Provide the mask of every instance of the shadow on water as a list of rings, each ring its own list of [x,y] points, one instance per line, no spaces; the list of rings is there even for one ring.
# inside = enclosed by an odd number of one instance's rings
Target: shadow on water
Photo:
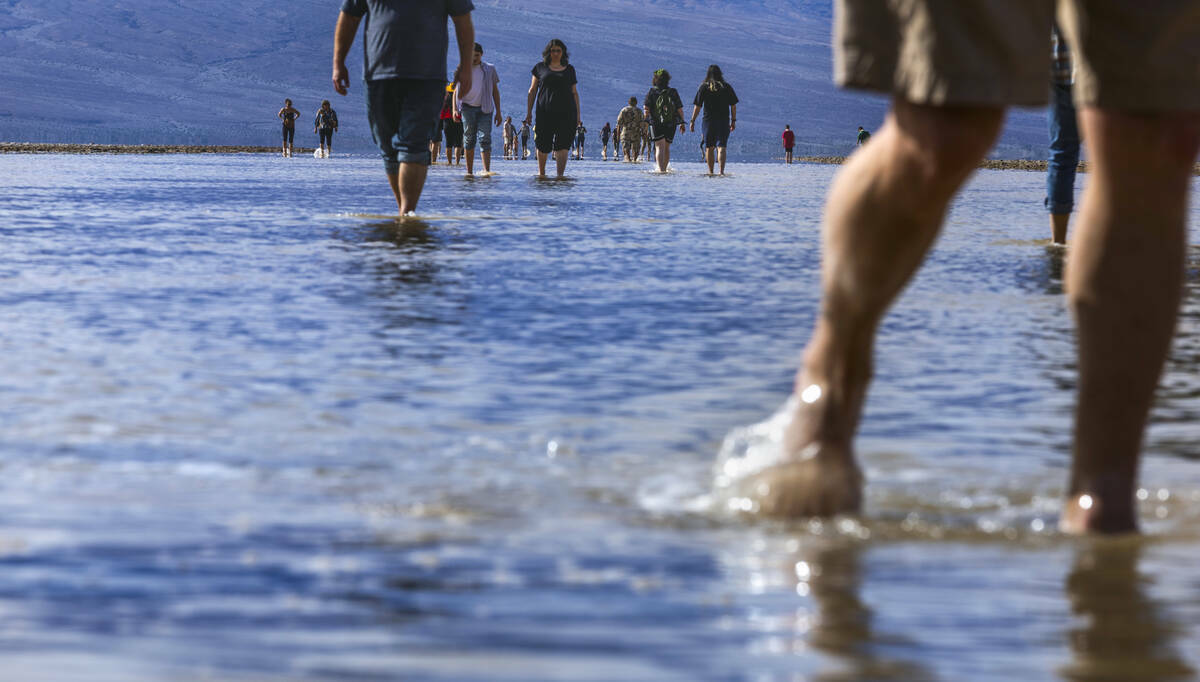
[[[904,637],[877,632],[873,626],[874,614],[863,598],[863,552],[869,547],[861,542],[839,540],[829,544],[802,550],[792,557],[794,564],[790,567],[797,594],[811,598],[812,612],[798,611],[795,618],[796,649],[809,647],[830,657],[839,664],[836,669],[822,671],[813,678],[822,682],[840,682],[852,680],[909,680],[932,679],[934,674],[917,663],[885,656],[885,649],[905,644]]]
[[[1144,592],[1151,579],[1138,566],[1145,543],[1139,540],[1098,541],[1079,548],[1065,585],[1066,596],[1078,621],[1067,633],[1074,660],[1058,671],[1064,679],[1085,682],[1108,680],[1140,680],[1148,682],[1193,679],[1196,671],[1187,665],[1175,649],[1174,639],[1186,630],[1170,621],[1159,604]]]

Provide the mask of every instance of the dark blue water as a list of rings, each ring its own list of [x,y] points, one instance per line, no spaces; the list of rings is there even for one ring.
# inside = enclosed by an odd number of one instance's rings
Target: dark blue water
[[[711,179],[678,148],[673,175],[648,175],[648,165],[572,163],[569,182],[535,182],[532,162],[496,162],[497,177],[465,181],[459,168],[432,168],[418,223],[369,216],[396,210],[376,159],[251,156],[0,156],[0,651],[8,678],[26,680],[500,680],[1187,679],[1200,670],[1200,612],[1194,563],[1200,546],[1199,380],[1200,294],[1195,276],[1146,451],[1142,514],[1147,540],[1102,543],[1062,538],[1055,530],[1066,473],[1074,377],[1071,326],[1062,296],[1063,251],[1049,249],[1039,173],[981,172],[960,199],[928,264],[887,319],[878,344],[877,374],[859,443],[869,481],[864,518],[784,525],[739,518],[713,490],[713,467],[726,436],[767,417],[783,402],[818,303],[819,212],[833,166],[731,165],[731,178]],[[1200,243],[1200,212],[1191,210],[1191,243]]]

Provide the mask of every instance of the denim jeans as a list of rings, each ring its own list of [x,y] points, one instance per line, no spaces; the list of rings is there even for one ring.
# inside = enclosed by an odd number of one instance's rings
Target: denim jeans
[[[472,150],[476,147],[476,139],[483,152],[490,153],[492,145],[491,126],[491,114],[483,112],[482,108],[463,103],[461,109],[464,128],[464,137],[465,149]]]
[[[1074,203],[1074,183],[1080,152],[1080,141],[1075,108],[1073,104],[1070,85],[1053,84],[1048,119],[1050,150],[1047,175],[1047,194],[1044,204],[1050,214],[1068,214],[1072,212]]]
[[[439,79],[385,79],[366,81],[366,93],[369,122],[373,138],[381,153],[388,175],[398,175],[400,163],[431,164],[429,144],[430,136],[439,116],[443,100],[444,82]]]

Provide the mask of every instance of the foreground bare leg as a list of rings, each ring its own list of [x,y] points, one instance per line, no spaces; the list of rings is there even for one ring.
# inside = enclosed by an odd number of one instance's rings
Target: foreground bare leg
[[[939,230],[947,204],[992,143],[1004,118],[1001,108],[934,108],[897,102],[874,142],[853,155],[830,188],[824,219],[823,299],[820,317],[806,350],[796,384],[796,410],[784,437],[784,462],[766,471],[750,486],[757,494],[761,514],[790,517],[857,511],[861,502],[862,479],[851,448],[870,376],[875,330],[888,307],[913,275]]]
[[[725,175],[726,155],[726,147],[718,147],[716,151],[719,167],[719,175]]]
[[[418,163],[401,163],[399,173],[387,175],[390,186],[396,199],[400,215],[403,216],[408,213],[416,210],[426,179],[428,167]]]
[[[546,175],[545,170],[548,158],[548,154],[537,150],[538,177],[544,178]]]
[[[706,162],[708,169],[708,175],[714,175],[714,165],[716,152],[714,147],[706,147],[704,151],[705,162]]]
[[[1088,109],[1081,112],[1093,164],[1072,244],[1067,280],[1069,300],[1078,326],[1080,372],[1072,470],[1061,526],[1067,532],[1125,532],[1137,530],[1134,497],[1143,432],[1174,329],[1183,280],[1187,201],[1193,163],[1200,140],[1200,114],[1140,115]]]

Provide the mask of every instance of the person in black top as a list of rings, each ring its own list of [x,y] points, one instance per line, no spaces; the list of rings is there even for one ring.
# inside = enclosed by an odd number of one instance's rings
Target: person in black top
[[[609,138],[611,137],[612,129],[610,123],[606,122],[604,126],[600,131],[602,143],[602,158],[607,161],[607,153]]]
[[[719,164],[720,174],[724,175],[726,159],[726,149],[729,133],[735,129],[738,98],[734,90],[724,79],[720,67],[714,64],[709,66],[705,80],[701,85],[694,99],[694,106],[689,127],[694,131],[696,118],[703,107],[704,115],[702,126],[705,150],[705,158],[710,176],[714,167],[714,153]]]
[[[677,91],[669,86],[671,76],[666,69],[658,69],[653,74],[652,85],[643,102],[645,116],[650,125],[650,135],[655,147],[655,158],[659,172],[666,172],[670,157],[670,145],[673,141],[677,124],[681,133],[687,132],[683,120],[683,104]]]
[[[295,131],[295,121],[299,118],[300,112],[292,106],[292,101],[289,99],[285,99],[285,106],[278,112],[277,117],[283,121],[282,128],[283,143],[282,150],[282,155],[287,158],[292,156]]]
[[[545,168],[548,156],[553,151],[556,162],[557,179],[563,178],[569,150],[573,143],[577,127],[582,126],[575,68],[570,64],[567,48],[561,40],[556,38],[549,41],[543,52],[543,60],[533,67],[531,86],[528,93],[526,123],[533,121],[534,105],[536,100],[536,124],[534,128],[534,138],[538,159],[538,177],[545,177]]]

